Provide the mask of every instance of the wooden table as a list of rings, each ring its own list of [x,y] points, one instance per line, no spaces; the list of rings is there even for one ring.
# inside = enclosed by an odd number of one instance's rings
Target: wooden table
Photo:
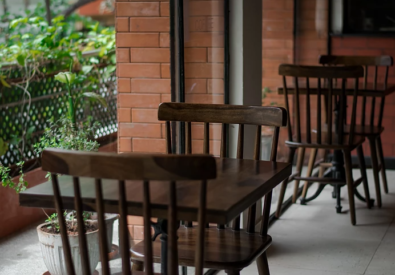
[[[291,174],[292,168],[291,164],[263,161],[237,159],[217,158],[217,179],[208,181],[207,188],[207,221],[211,223],[226,224],[230,222],[241,213],[264,196]],[[198,185],[190,182],[177,181],[177,219],[181,220],[196,221],[197,217],[199,193]],[[24,191],[19,194],[20,205],[28,207],[54,208],[54,196],[51,182],[46,182]],[[163,188],[163,183],[152,181],[150,192],[152,207],[151,216],[163,219],[167,219],[167,188]],[[143,191],[141,182],[126,182],[128,207],[127,211],[129,215],[142,216],[142,201]],[[118,186],[117,181],[105,180],[102,183],[106,213],[118,213]],[[95,196],[94,179],[81,178],[81,192],[84,211],[95,211]],[[60,191],[65,209],[74,209],[74,191],[71,177],[62,175],[59,179]],[[162,242],[162,269],[166,274],[167,253],[163,251],[167,251],[167,242],[165,237]]]
[[[207,192],[207,222],[226,224],[269,192],[291,174],[291,164],[266,161],[242,160],[237,159],[217,158],[217,179],[208,181]],[[189,182],[177,182],[177,202],[178,210],[177,217],[181,220],[197,220],[198,198],[198,186]],[[55,208],[52,186],[51,182],[46,182],[19,193],[20,206],[43,208]],[[151,203],[153,204],[152,217],[167,218],[167,195],[166,190],[161,183],[152,181],[151,186]],[[142,216],[142,182],[127,183],[128,214]],[[118,213],[118,190],[117,181],[103,180],[103,190],[106,213]],[[84,209],[88,211],[95,211],[95,191],[93,179],[81,178],[81,190]],[[59,179],[60,189],[65,209],[74,209],[74,191],[71,177],[62,175]]]

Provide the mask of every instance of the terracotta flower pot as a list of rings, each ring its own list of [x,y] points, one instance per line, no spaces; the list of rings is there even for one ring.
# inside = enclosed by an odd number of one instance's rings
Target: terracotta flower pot
[[[0,208],[2,209],[2,213],[0,216],[0,224],[8,226],[0,226],[0,238],[1,238],[20,230],[38,221],[45,219],[45,215],[42,209],[34,208],[23,207],[19,206],[19,201],[18,194],[12,189],[8,188],[4,188],[0,186]],[[46,173],[40,167],[31,171],[25,173],[25,180],[29,183],[28,188],[33,187],[49,180],[45,178]],[[15,177],[13,182],[17,182],[19,177]]]

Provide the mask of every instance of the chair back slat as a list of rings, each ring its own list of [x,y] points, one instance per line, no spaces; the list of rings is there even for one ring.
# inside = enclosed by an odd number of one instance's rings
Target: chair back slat
[[[205,229],[203,226],[199,226],[198,229],[198,242],[196,243],[195,260],[195,274],[198,275],[203,275],[204,249],[205,251],[204,242]],[[200,192],[199,208],[198,219],[198,225],[202,225],[206,224],[206,198],[205,194],[207,193],[207,181],[202,181]]]
[[[288,134],[288,140],[292,141],[293,139],[292,127],[290,121],[291,121],[290,116],[289,98],[288,93],[286,77],[284,75],[283,77],[283,84],[284,90],[285,104],[287,112],[287,118],[288,124],[287,122]]]
[[[263,126],[259,125],[257,126],[256,127],[256,134],[255,139],[254,154],[253,159],[256,160],[260,160],[261,152],[261,143],[262,131],[262,127]]]
[[[187,122],[186,124],[186,128],[185,132],[186,136],[185,141],[186,139],[186,154],[191,154],[192,152],[192,127],[191,122]]]
[[[321,117],[322,112],[317,112],[317,143],[320,144],[322,143],[322,115]],[[321,100],[322,102],[321,95],[321,78],[318,78],[317,87],[317,110],[321,110]]]
[[[280,129],[275,127],[272,139],[272,145],[270,157],[270,161],[271,161],[275,162],[277,158],[278,146],[279,139],[279,135]]]
[[[178,275],[178,263],[177,242],[177,231],[178,225],[176,203],[177,199],[176,194],[176,183],[172,180],[169,185],[169,196],[168,219],[168,274]]]
[[[306,138],[308,143],[311,143],[311,124],[310,107],[311,109],[310,102],[310,85],[309,78],[306,78],[306,128],[307,126],[306,133]]]
[[[374,124],[375,116],[376,98],[377,97],[372,97],[371,100],[371,107],[370,126],[373,126]],[[375,66],[374,75],[373,89],[376,90],[377,90],[377,84],[378,70],[378,66]]]
[[[167,121],[165,125],[166,137],[166,152],[167,154],[171,154],[172,153],[171,148],[172,147],[171,144],[171,126],[169,121]]]
[[[81,259],[82,273],[85,274],[90,274],[90,265],[86,238],[85,231],[85,226],[83,217],[82,202],[81,198],[79,178],[77,177],[73,177],[74,197],[76,213],[78,227],[79,245],[81,255]]]
[[[143,213],[144,235],[144,240],[150,240],[152,239],[151,234],[151,221],[150,200],[149,185],[150,185],[149,181],[144,181],[143,184]],[[152,275],[153,273],[153,253],[152,242],[150,241],[145,241],[144,244],[144,248],[145,256],[146,260],[144,261],[145,269],[145,273],[148,275]]]
[[[300,105],[300,101],[299,88],[298,79],[296,76],[294,79],[295,87],[295,91],[296,109],[295,115],[296,117],[296,140],[297,142],[301,142],[301,124]]]
[[[125,181],[120,179],[118,183],[119,195],[119,212],[120,216],[119,221],[119,227],[120,233],[119,231],[120,245],[120,254],[122,261],[122,275],[126,275],[131,273],[130,256],[130,250],[129,235],[127,225],[127,209],[126,194]]]
[[[332,113],[333,109],[332,102],[334,97],[333,96],[333,80],[334,79],[330,78],[328,80],[328,96],[327,94],[328,102],[328,106],[327,110],[328,114],[327,118],[328,128],[328,133],[332,133]],[[327,142],[328,144],[332,144],[332,136],[331,134],[327,134]]]
[[[373,81],[372,85],[374,90],[387,89],[388,83],[388,75],[389,67],[393,65],[393,58],[390,56],[320,56],[319,63],[325,66],[334,66],[339,65],[348,66],[355,65],[364,66],[365,71],[363,83],[363,89],[368,89],[369,75],[369,71],[373,72]],[[376,97],[374,96],[362,96],[361,113],[361,119],[360,124],[363,126],[367,125],[382,127],[382,116],[385,104],[384,103],[384,96],[379,98],[381,101],[379,105],[378,116],[376,114]],[[379,67],[383,67],[385,71],[382,85],[379,85],[378,80],[379,79],[378,75]],[[368,101],[370,108],[367,108]],[[370,71],[369,67],[374,67]],[[370,97],[370,102],[366,99]]]
[[[279,74],[283,76],[283,84],[287,85],[286,76],[294,79],[295,86],[291,91],[291,88],[286,86],[283,87],[287,108],[289,108],[287,101],[291,94],[294,95],[295,109],[294,121],[289,121],[289,132],[290,142],[303,143],[312,144],[310,143],[321,144],[325,143],[329,145],[335,143],[343,143],[344,129],[341,127],[333,129],[334,119],[335,115],[333,111],[337,109],[337,118],[341,121],[346,121],[347,91],[346,87],[347,79],[357,79],[363,77],[363,68],[360,66],[344,67],[324,66],[301,66],[284,64],[279,66]],[[310,99],[312,92],[311,83],[311,79],[317,80],[317,88],[314,90],[317,95],[317,108],[312,108]],[[301,105],[300,95],[306,95],[306,123],[301,123],[300,107]],[[327,128],[325,132],[325,137],[323,139],[322,114],[321,102],[323,96],[326,107],[325,109]],[[317,129],[314,133],[317,139],[312,139],[312,131],[311,126],[312,112],[316,112],[317,124]],[[341,79],[341,89],[335,93],[333,85],[336,79]],[[306,87],[300,87],[299,78],[306,78]],[[292,123],[296,129],[296,134],[295,141],[292,140]],[[323,78],[328,86],[324,89],[320,86]],[[332,133],[333,130],[337,133],[337,138],[333,140]],[[303,138],[301,132],[306,133]],[[305,125],[302,131],[301,124]]]
[[[203,153],[205,154],[209,154],[210,150],[210,140],[209,135],[210,137],[209,123],[205,122],[207,123],[204,123],[204,138]]]
[[[338,144],[343,144],[344,134],[344,129],[343,125],[346,117],[347,100],[346,95],[346,79],[342,79],[341,87],[342,91],[341,95],[339,95],[339,100],[340,104],[339,109],[339,114],[338,119],[340,123],[337,123],[337,127],[336,131],[337,135],[336,134]]]
[[[61,198],[57,174],[51,174],[53,191],[55,199],[55,205],[56,211],[58,215],[58,219],[61,236],[63,251],[65,262],[67,273],[70,275],[75,275],[75,269],[72,260],[70,244],[68,239],[66,222],[63,216],[65,209],[63,208],[63,204]]]
[[[244,126],[243,124],[239,124],[238,136],[237,153],[237,158],[239,159],[243,159],[244,153]]]
[[[288,115],[284,108],[276,107],[246,106],[225,105],[217,104],[199,104],[177,103],[163,103],[159,106],[158,115],[159,120],[164,121],[180,121],[204,123],[204,153],[209,153],[207,152],[209,136],[209,123],[222,123],[221,149],[220,154],[225,157],[228,143],[225,132],[229,124],[238,124],[238,135],[236,157],[240,159],[244,158],[244,139],[245,125],[256,125],[255,146],[253,154],[253,159],[260,160],[262,126],[270,126],[274,127],[274,132],[272,145],[271,159],[275,160],[277,153],[277,149],[279,134],[279,127],[285,127],[287,124]],[[256,206],[255,204],[248,209],[247,231],[254,232],[256,223]],[[232,221],[232,229],[236,231],[240,230],[240,214]],[[225,225],[218,225],[218,229],[223,229]],[[270,212],[270,206],[263,210]]]
[[[358,79],[355,79],[354,90],[353,98],[351,119],[349,137],[349,145],[351,145],[354,139],[355,135],[356,117],[357,103],[358,87],[359,83]],[[345,98],[346,98],[345,94],[344,97]]]
[[[269,223],[270,212],[268,211],[263,211],[260,233],[263,236],[267,236],[268,229]],[[264,202],[264,210],[266,209],[270,209],[270,207],[272,199],[272,191],[269,192],[269,193],[265,195]]]
[[[222,124],[221,141],[221,146],[220,157],[227,157],[227,151],[228,143],[226,130],[227,128],[227,124]]]
[[[254,203],[250,208],[249,206],[247,217],[247,226],[246,231],[249,233],[253,233],[255,232],[256,220],[256,203]]]
[[[102,273],[105,275],[109,275],[110,273],[108,253],[110,251],[106,244],[108,244],[107,239],[106,225],[104,215],[104,208],[103,199],[102,184],[101,179],[95,179],[96,203],[96,208],[98,219],[99,232],[100,258],[102,265]]]

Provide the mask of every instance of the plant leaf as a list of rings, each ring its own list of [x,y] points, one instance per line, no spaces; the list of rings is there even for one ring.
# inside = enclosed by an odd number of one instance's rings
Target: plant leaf
[[[83,96],[88,98],[93,99],[93,100],[98,102],[105,107],[107,107],[108,106],[106,101],[105,98],[104,98],[100,95],[96,93],[92,92],[85,92],[84,91]]]
[[[19,65],[24,66],[25,64],[26,55],[24,54],[19,54],[16,58]]]
[[[3,75],[0,76],[0,81],[3,86],[8,88],[12,88],[11,87],[5,80],[7,78]]]
[[[60,82],[65,84],[69,83],[71,85],[75,80],[75,74],[70,72],[61,72],[54,76],[55,80],[56,80]]]
[[[84,65],[86,66],[82,66],[82,70],[84,74],[88,74],[93,68],[93,66],[89,65]]]
[[[6,142],[1,138],[0,139],[0,156],[2,156],[7,152],[8,148],[8,143]]]

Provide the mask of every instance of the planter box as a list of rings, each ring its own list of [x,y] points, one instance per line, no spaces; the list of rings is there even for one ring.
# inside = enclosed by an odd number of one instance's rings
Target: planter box
[[[8,188],[0,187],[0,238],[2,238],[24,228],[29,225],[38,221],[44,221],[46,217],[42,210],[43,209],[35,208],[19,207],[19,201],[18,194],[12,189]],[[40,168],[38,168],[29,172],[25,173],[25,179],[29,184],[28,188],[38,185],[48,180],[45,177],[46,173]],[[15,180],[19,180],[19,177],[16,177]]]

